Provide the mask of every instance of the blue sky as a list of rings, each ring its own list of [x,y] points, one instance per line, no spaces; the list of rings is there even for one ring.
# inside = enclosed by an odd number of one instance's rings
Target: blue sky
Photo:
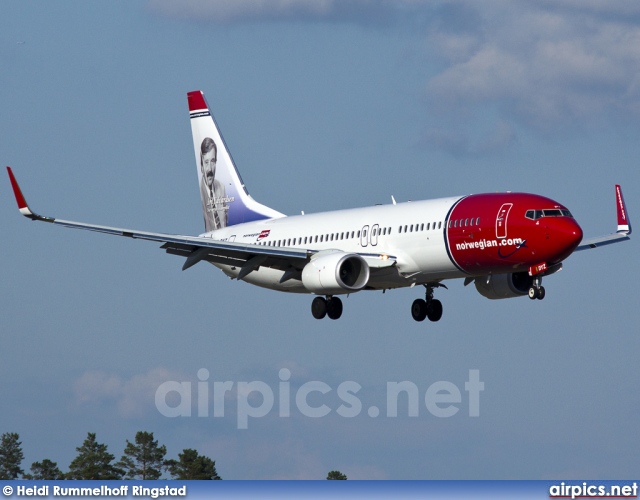
[[[614,183],[622,183],[632,222],[639,220],[640,7],[631,2],[559,1],[372,1],[364,0],[184,1],[155,0],[123,2],[5,2],[0,20],[0,149],[5,164],[12,166],[34,211],[59,218],[169,233],[199,234],[202,222],[185,92],[203,89],[252,197],[287,214],[385,203],[490,191],[518,190],[544,194],[570,207],[588,237],[615,230]],[[320,478],[337,468],[352,478],[441,479],[632,477],[638,472],[639,336],[636,241],[571,256],[561,273],[545,279],[547,299],[490,301],[456,281],[437,293],[445,308],[439,324],[415,324],[408,311],[416,290],[355,294],[345,300],[345,312],[338,322],[313,320],[309,297],[280,294],[233,282],[206,263],[182,272],[182,259],[164,254],[155,244],[31,223],[18,214],[7,178],[0,201],[3,235],[0,299],[0,432],[19,432],[25,452],[24,468],[47,457],[65,469],[89,431],[118,456],[138,430],[152,431],[173,456],[188,446],[214,458],[223,479]],[[291,393],[308,381],[323,381],[334,391],[310,402],[332,406],[331,415],[314,420],[295,411],[286,419],[275,410],[238,431],[232,393],[225,417],[164,418],[153,403],[157,386],[169,380],[196,382],[199,369],[207,368],[211,381],[262,381],[277,391],[282,367],[291,370]],[[419,417],[369,417],[365,408],[385,405],[386,383],[412,381],[423,396],[432,382],[449,381],[461,389],[464,399],[456,416],[437,419],[421,404]],[[344,381],[359,382],[364,410],[354,419],[337,416],[336,388]],[[485,385],[478,418],[470,418],[463,390],[469,371],[477,369]]]

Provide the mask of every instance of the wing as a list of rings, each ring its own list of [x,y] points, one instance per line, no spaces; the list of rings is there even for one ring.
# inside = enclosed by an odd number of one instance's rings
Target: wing
[[[620,185],[615,186],[616,195],[617,217],[617,232],[607,235],[587,239],[582,241],[575,251],[579,251],[598,247],[623,241],[630,240],[629,236],[632,232],[632,228],[628,217],[628,213]]]
[[[292,268],[301,269],[307,263],[314,252],[306,249],[301,249],[270,247],[248,244],[239,244],[217,241],[210,238],[167,234],[142,231],[69,221],[37,214],[30,209],[10,167],[7,168],[8,173],[19,210],[25,216],[33,220],[47,222],[66,227],[87,230],[114,235],[163,243],[161,248],[165,249],[167,253],[187,257],[182,270],[187,269],[202,260],[214,263],[233,265],[246,269],[245,274],[238,277],[240,279],[260,265],[285,270]]]
[[[69,221],[37,214],[29,207],[10,167],[7,168],[8,173],[19,210],[24,216],[33,220],[46,222],[70,228],[81,229],[137,239],[159,242],[167,253],[185,257],[186,259],[182,269],[186,270],[201,261],[205,261],[217,264],[236,266],[241,269],[236,279],[240,280],[261,266],[272,268],[284,271],[281,283],[291,279],[300,279],[300,274],[303,268],[318,251],[311,249],[302,249],[282,247],[270,247],[252,244],[244,244],[219,241],[209,238],[142,231]],[[378,254],[360,254],[367,262],[372,272],[395,265],[396,257]]]

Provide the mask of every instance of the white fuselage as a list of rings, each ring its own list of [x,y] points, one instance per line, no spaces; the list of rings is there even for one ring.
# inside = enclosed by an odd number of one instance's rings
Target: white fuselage
[[[385,289],[465,276],[452,262],[447,253],[445,242],[445,220],[452,207],[461,197],[448,198],[342,210],[262,220],[234,225],[201,235],[216,240],[285,248],[302,248],[316,251],[333,250],[375,256],[385,255],[396,259],[396,265],[374,274],[368,284],[368,288]],[[262,267],[242,279],[261,287],[290,292],[309,293],[298,279],[279,283],[284,271]],[[214,264],[232,278],[237,277],[240,269],[233,266]],[[260,238],[267,230],[268,236]]]

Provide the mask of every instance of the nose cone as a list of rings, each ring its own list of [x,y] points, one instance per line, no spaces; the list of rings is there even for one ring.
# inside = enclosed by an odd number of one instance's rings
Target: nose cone
[[[583,237],[583,231],[575,219],[568,217],[557,217],[549,220],[549,239],[553,249],[553,254],[556,256],[554,260],[559,262],[565,259],[574,251],[581,241]]]

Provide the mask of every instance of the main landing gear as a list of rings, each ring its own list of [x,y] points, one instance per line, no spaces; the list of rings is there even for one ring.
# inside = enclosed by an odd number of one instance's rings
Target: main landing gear
[[[333,320],[339,319],[342,316],[343,306],[341,299],[337,297],[329,296],[326,299],[318,296],[313,299],[311,307],[313,317],[317,319],[322,319],[326,316]]]
[[[529,288],[528,295],[531,300],[535,300],[536,299],[540,300],[544,299],[546,293],[545,288],[541,285],[542,281],[542,277],[534,277],[532,286]]]
[[[416,321],[422,321],[426,318],[433,322],[439,321],[441,319],[443,312],[443,308],[442,303],[438,300],[433,298],[434,288],[441,287],[447,288],[446,286],[439,283],[430,283],[424,285],[426,289],[425,299],[417,299],[412,303],[411,310],[412,317]]]

